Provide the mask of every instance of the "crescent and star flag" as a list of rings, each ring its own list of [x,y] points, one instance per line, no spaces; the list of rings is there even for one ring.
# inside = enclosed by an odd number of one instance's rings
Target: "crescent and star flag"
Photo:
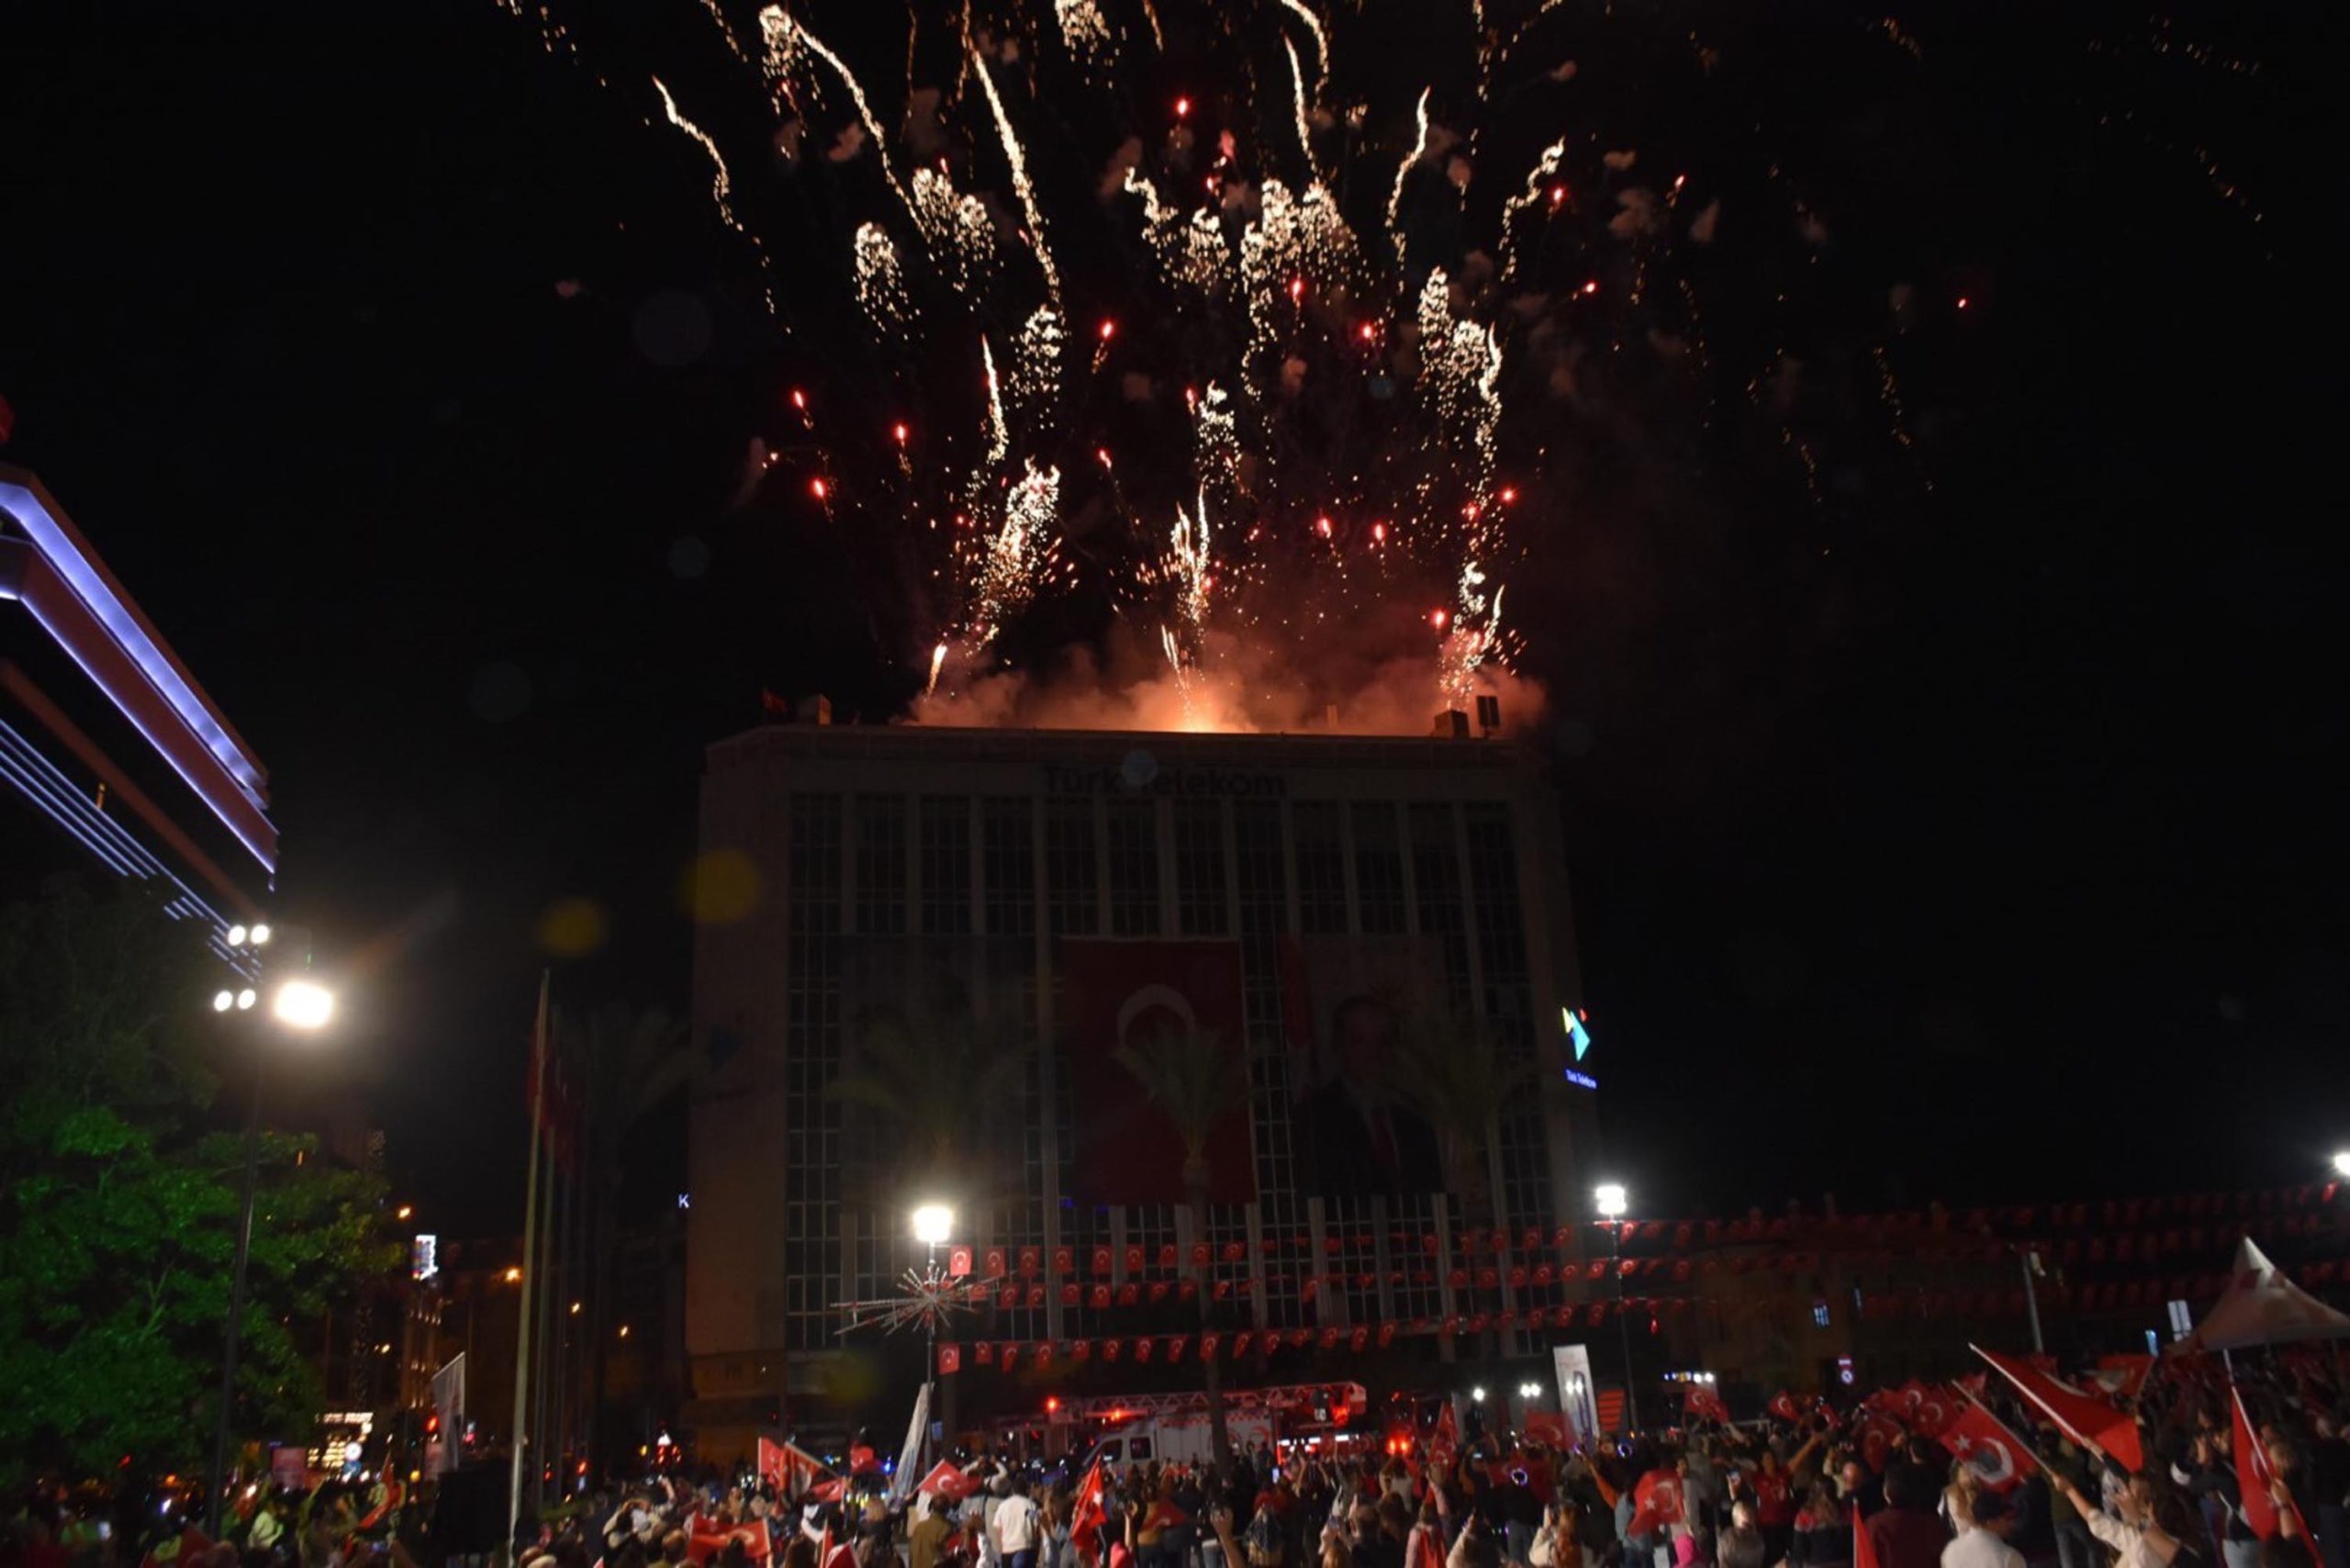
[[[1983,1407],[1969,1401],[1959,1408],[1937,1439],[1956,1457],[1965,1462],[1986,1488],[2004,1494],[2015,1489],[2038,1468],[2024,1442]]]
[[[942,1461],[916,1486],[918,1494],[946,1498],[948,1502],[961,1502],[979,1490],[980,1483],[947,1462]]]
[[[1655,1469],[1641,1477],[1634,1491],[1635,1507],[1627,1532],[1635,1537],[1651,1536],[1661,1527],[1683,1522],[1684,1509],[1680,1477],[1671,1471]]]
[[[1933,1386],[1925,1389],[1909,1422],[1911,1430],[1922,1437],[1939,1439],[1950,1428],[1957,1414],[1962,1398],[1945,1388]]]
[[[1906,1435],[1904,1428],[1891,1416],[1870,1410],[1863,1415],[1856,1429],[1855,1439],[1871,1471],[1880,1474]]]
[[[1727,1408],[1715,1389],[1710,1386],[1692,1383],[1684,1391],[1684,1415],[1696,1418],[1728,1424],[1730,1418]]]
[[[2245,1522],[2264,1541],[2277,1534],[2281,1521],[2271,1486],[2275,1479],[2266,1449],[2261,1445],[2249,1421],[2240,1392],[2232,1386],[2230,1392],[2233,1430],[2232,1444]],[[2313,1540],[2288,1492],[2288,1502],[2293,1508],[2297,1533],[2304,1542]]]
[[[697,1515],[689,1521],[686,1553],[689,1562],[699,1565],[720,1554],[731,1541],[741,1540],[750,1560],[766,1562],[773,1553],[766,1519],[760,1519],[729,1526]]]
[[[1106,1518],[1103,1504],[1103,1482],[1101,1461],[1097,1459],[1088,1470],[1078,1486],[1072,1504],[1070,1526],[1071,1539],[1082,1560],[1089,1565],[1095,1562],[1099,1546],[1099,1532]]]
[[[2134,1419],[2096,1397],[2086,1394],[2017,1360],[1971,1346],[1989,1365],[2009,1380],[2030,1403],[2037,1406],[2075,1441],[2099,1450],[2133,1473],[2145,1468],[2143,1447]]]
[[[1459,1432],[1457,1417],[1449,1400],[1440,1410],[1427,1445],[1429,1461],[1440,1472],[1450,1472],[1459,1453]]]
[[[1769,1414],[1776,1418],[1789,1422],[1799,1421],[1801,1414],[1789,1392],[1783,1390],[1773,1397],[1766,1407]]]

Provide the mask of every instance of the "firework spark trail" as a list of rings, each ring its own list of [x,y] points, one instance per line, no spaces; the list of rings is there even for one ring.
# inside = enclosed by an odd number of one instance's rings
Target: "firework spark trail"
[[[715,140],[679,111],[667,87],[655,76],[651,79],[659,95],[668,122],[699,144],[707,154],[713,168],[712,198],[724,221],[738,232],[746,232],[735,215],[732,204],[732,177]]]
[[[993,117],[1012,174],[1014,189],[1025,216],[1034,249],[1050,297],[1057,309],[1061,302],[1061,282],[1051,253],[1042,211],[1027,167],[1024,151],[1013,131],[1010,119],[985,61],[973,54],[972,62]]]
[[[1265,10],[1280,35],[1290,81],[1258,63],[1269,39],[1230,21],[1164,35],[1150,0],[1138,18],[1101,0],[1002,0],[910,30],[876,81],[905,78],[905,110],[885,125],[848,62],[775,4],[758,12],[770,102],[806,135],[802,106],[845,91],[856,118],[822,159],[790,157],[774,177],[824,186],[814,201],[752,204],[713,144],[659,86],[666,115],[712,158],[719,209],[804,223],[850,267],[823,266],[810,308],[840,305],[874,330],[826,346],[865,357],[834,390],[859,386],[883,439],[847,437],[818,455],[817,498],[939,586],[909,600],[901,646],[926,695],[960,704],[1005,669],[1038,670],[1035,637],[1069,635],[1061,613],[1028,615],[1086,572],[1189,725],[1270,722],[1262,689],[1292,677],[1317,715],[1349,659],[1389,670],[1404,656],[1452,704],[1504,678],[1521,639],[1504,621],[1505,582],[1556,539],[1569,487],[1553,484],[1540,511],[1509,521],[1520,487],[1563,474],[1603,428],[1681,413],[1765,421],[1804,462],[1802,482],[1820,505],[1822,465],[1852,463],[1848,432],[1882,445],[1886,426],[1841,414],[1847,430],[1813,428],[1865,380],[1798,400],[1801,366],[1850,363],[1850,326],[1780,299],[1776,361],[1721,411],[1700,308],[1754,287],[1705,251],[1722,204],[1808,263],[1826,233],[1774,160],[1763,189],[1662,137],[1640,162],[1695,173],[1692,188],[1633,185],[1619,151],[1578,202],[1565,189],[1572,148],[1607,149],[1597,128],[1561,136],[1553,84],[1572,80],[1589,19],[1557,0],[1494,9],[1468,0],[1478,79],[1449,82],[1440,126],[1430,82],[1414,100],[1408,148],[1384,90],[1338,74],[1362,8],[1287,0]],[[1183,93],[1157,106],[1119,80],[1148,43]],[[1896,454],[1918,461],[1889,355],[1874,361]],[[1484,144],[1541,151],[1489,185],[1476,151]],[[1718,54],[1674,24],[1655,40],[1691,50],[1703,82]],[[1014,240],[1035,251],[1041,289],[1006,262]],[[841,178],[870,152],[883,178]],[[1368,640],[1325,657],[1342,627]],[[722,30],[726,0],[699,0]]]
[[[1294,124],[1301,157],[1310,174],[1318,174],[1311,140],[1307,95],[1300,61],[1294,45],[1284,37],[1283,42],[1292,78]]]
[[[1009,454],[1009,430],[1004,415],[1000,379],[991,347],[983,333],[979,340],[987,394],[985,419],[989,466],[1003,464]]]
[[[702,7],[717,29],[729,50],[738,62],[748,64],[749,59],[726,18],[718,0],[701,0]]]
[[[1320,18],[1301,0],[1281,0],[1283,6],[1301,20],[1313,39],[1315,46],[1317,84],[1327,79],[1331,67],[1328,38]]]
[[[1433,85],[1423,88],[1416,107],[1416,136],[1414,146],[1398,165],[1386,207],[1385,219],[1387,230],[1393,238],[1398,267],[1404,262],[1404,242],[1397,224],[1405,186],[1410,173],[1428,154],[1430,125],[1427,110]]]
[[[758,13],[767,51],[766,71],[771,82],[784,81],[798,50],[804,48],[826,62],[840,78],[851,97],[860,121],[879,159],[884,178],[911,217],[913,213],[912,203],[891,165],[887,140],[860,83],[844,61],[811,31],[775,4]]]

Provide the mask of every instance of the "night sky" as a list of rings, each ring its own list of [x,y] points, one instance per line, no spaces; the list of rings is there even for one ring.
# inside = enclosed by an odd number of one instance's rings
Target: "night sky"
[[[1723,6],[1724,55],[1767,86],[1733,159],[1728,100],[1650,83],[1639,47],[1584,52],[1594,101],[1704,168],[1783,159],[1830,220],[1829,266],[1852,294],[1912,282],[1919,322],[1898,346],[1905,447],[1873,397],[1828,423],[1820,499],[1774,440],[1626,417],[1554,476],[1561,527],[1532,544],[1514,587],[1564,802],[1608,1165],[1654,1213],[1839,1195],[1848,1206],[2302,1182],[2350,1132],[2350,828],[2344,817],[2341,139],[2326,110],[2341,44],[2311,6],[2072,8],[1920,6],[1900,17],[1917,62],[1830,8]],[[488,1],[420,0],[361,14],[272,6],[133,26],[136,10],[20,25],[0,58],[0,140],[11,151],[0,272],[0,387],[18,414],[8,459],[38,470],[269,766],[285,846],[282,903],[350,981],[349,1049],[390,1134],[396,1183],[453,1233],[519,1220],[521,1061],[551,902],[592,898],[611,924],[601,952],[556,966],[558,997],[688,1006],[689,934],[679,900],[702,745],[756,722],[762,689],[883,719],[912,692],[903,600],[842,524],[784,496],[733,506],[745,447],[825,342],[778,334],[742,241],[715,221],[702,154]],[[796,243],[821,230],[819,177],[762,165],[760,127],[715,124],[772,245],[785,306],[831,312],[839,282]],[[643,50],[692,102],[719,102],[699,7],[677,0],[588,51],[610,73]],[[1712,330],[1722,353],[1776,330],[1729,287]],[[1824,375],[1872,385],[1862,347],[1822,329]],[[680,309],[711,322],[707,350],[679,362],[659,329]],[[1709,11],[1621,4],[1634,43]],[[1408,114],[1415,63],[1355,74]],[[1723,267],[1775,265],[1770,246],[1738,251],[1727,196]],[[657,1137],[639,1156],[647,1190],[683,1165]]]

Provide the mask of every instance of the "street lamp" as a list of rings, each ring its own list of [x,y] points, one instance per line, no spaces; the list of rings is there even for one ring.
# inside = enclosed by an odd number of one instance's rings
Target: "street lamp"
[[[1521,1399],[1530,1402],[1539,1398],[1542,1391],[1542,1384],[1528,1380],[1519,1384],[1518,1393]]]
[[[926,1274],[935,1274],[937,1248],[949,1240],[956,1218],[952,1208],[935,1202],[917,1205],[910,1215],[914,1238],[925,1246],[927,1256]],[[937,1314],[933,1310],[928,1318],[925,1350],[923,1411],[925,1419],[922,1435],[923,1459],[926,1463],[930,1422],[935,1417]]]
[[[1630,1348],[1628,1322],[1625,1313],[1625,1290],[1620,1262],[1621,1218],[1628,1211],[1628,1194],[1622,1183],[1610,1182],[1599,1184],[1595,1190],[1595,1202],[1598,1214],[1607,1222],[1611,1243],[1611,1271],[1616,1276],[1618,1310],[1617,1316],[1626,1383],[1628,1431],[1639,1430],[1637,1396]]]
[[[2334,1152],[2332,1158],[2332,1167],[2337,1175],[2350,1177],[2350,1149]]]
[[[246,1305],[250,1252],[256,1193],[265,1055],[256,1049],[251,1098],[244,1133],[244,1159],[229,1305],[225,1327],[220,1402],[208,1480],[207,1512],[208,1532],[218,1539],[232,1422],[242,1315]],[[281,986],[273,999],[270,1014],[282,1027],[304,1033],[316,1031],[330,1020],[334,1006],[333,993],[315,982],[297,980]],[[224,990],[212,999],[216,1013],[250,1012],[259,999],[256,991],[248,986],[232,995]],[[252,934],[237,929],[230,937],[237,946]],[[261,927],[256,940],[266,942],[266,927]]]

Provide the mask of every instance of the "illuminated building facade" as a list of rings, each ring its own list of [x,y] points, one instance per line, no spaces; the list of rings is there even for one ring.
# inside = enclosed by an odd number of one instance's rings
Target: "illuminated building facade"
[[[991,1301],[971,1337],[1040,1343],[1130,1332],[1151,1310],[1180,1325],[1172,1261],[1209,1244],[1218,1319],[1237,1331],[1415,1322],[1508,1309],[1526,1294],[1505,1272],[1431,1266],[1470,1221],[1429,1157],[1403,1152],[1382,1169],[1364,1152],[1414,1140],[1329,1135],[1351,1102],[1300,1080],[1323,1073],[1351,1018],[1391,1033],[1427,1014],[1524,1069],[1529,1088],[1488,1133],[1477,1204],[1494,1227],[1552,1234],[1585,1217],[1577,1147],[1587,1148],[1592,1099],[1561,1012],[1581,1002],[1557,802],[1538,759],[1507,740],[1104,734],[807,724],[766,727],[711,747],[703,789],[694,1026],[712,1067],[691,1108],[686,1337],[701,1456],[721,1459],[762,1424],[818,1420],[845,1301],[883,1297],[922,1256],[891,1180],[907,1134],[827,1095],[837,1074],[856,1069],[866,1021],[949,977],[965,1007],[1025,1043],[1005,1105],[973,1114],[988,1172],[979,1199],[956,1193],[957,1239],[1000,1262],[1012,1301]],[[1138,1170],[1102,1133],[1124,1126],[1147,1145],[1148,1114],[1115,1103],[1108,1025],[1090,1025],[1105,974],[1120,1035],[1133,998],[1197,985],[1199,1019],[1245,1048],[1249,1107],[1201,1238],[1171,1182],[1180,1154]],[[1295,1287],[1296,1257],[1310,1254],[1334,1288],[1311,1296]],[[1234,975],[1227,996],[1200,975]],[[1396,1353],[1439,1353],[1423,1338]]]
[[[0,779],[66,843],[114,874],[158,885],[173,915],[209,925],[218,955],[233,968],[249,969],[251,957],[231,951],[224,938],[229,926],[258,918],[277,864],[277,834],[269,817],[268,778],[257,759],[36,476],[0,464]]]

